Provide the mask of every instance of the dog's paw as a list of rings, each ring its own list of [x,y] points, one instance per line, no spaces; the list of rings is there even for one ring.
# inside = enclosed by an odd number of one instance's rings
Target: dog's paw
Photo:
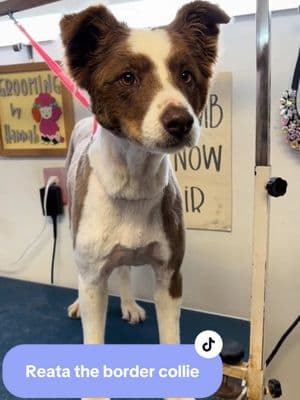
[[[80,317],[80,310],[79,301],[78,299],[68,307],[68,317],[72,319],[79,319]]]
[[[136,302],[132,300],[122,301],[121,304],[122,318],[126,320],[131,324],[136,324],[140,322],[145,320],[146,316],[145,310],[136,303]]]
[[[80,400],[111,400],[108,398],[83,398]]]
[[[193,398],[167,398],[164,400],[196,400]]]

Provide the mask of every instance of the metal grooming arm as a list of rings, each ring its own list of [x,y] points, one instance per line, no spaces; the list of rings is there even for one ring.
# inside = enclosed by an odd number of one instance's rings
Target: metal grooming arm
[[[265,305],[266,274],[268,259],[269,233],[269,200],[266,186],[271,176],[270,157],[270,21],[269,0],[257,0],[256,21],[257,69],[256,108],[256,140],[255,163],[255,187],[254,210],[253,245],[252,272],[252,290],[251,305],[250,328],[250,354],[247,380],[248,382],[248,400],[262,400],[264,397],[264,339]]]
[[[264,353],[265,296],[266,284],[266,274],[268,262],[269,232],[269,195],[276,197],[284,195],[286,190],[286,182],[279,178],[271,178],[270,156],[270,19],[269,0],[257,0],[256,17],[257,70],[256,107],[256,134],[255,167],[254,171],[255,177],[254,219],[253,232],[252,282],[251,299],[250,334],[250,351],[249,362],[234,366],[224,365],[224,375],[245,380],[248,388],[246,398],[250,400],[262,400],[267,393],[274,397],[280,397],[281,391],[279,382],[279,390],[274,390],[274,386],[265,387],[264,374],[265,370]],[[280,182],[284,182],[282,188]]]

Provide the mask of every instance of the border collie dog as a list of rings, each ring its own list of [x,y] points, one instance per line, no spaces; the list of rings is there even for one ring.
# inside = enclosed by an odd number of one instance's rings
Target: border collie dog
[[[92,118],[84,119],[76,125],[72,134],[67,160],[67,182],[69,197],[69,205],[75,260],[79,276],[79,299],[69,307],[69,316],[81,317],[85,344],[103,344],[107,306],[107,280],[113,269],[118,268],[120,279],[121,306],[123,318],[134,324],[145,319],[145,311],[135,302],[130,289],[130,266],[150,265],[153,269],[156,283],[154,295],[159,331],[160,343],[173,344],[180,342],[179,321],[182,292],[182,280],[180,270],[184,254],[185,238],[181,195],[170,162],[168,154],[196,144],[200,134],[199,115],[205,104],[213,66],[217,58],[218,25],[229,22],[229,17],[217,6],[205,1],[195,1],[183,6],[178,12],[173,22],[167,26],[146,30],[131,29],[119,21],[103,6],[93,6],[79,13],[64,16],[61,22],[61,33],[68,69],[75,82],[90,94],[93,114],[100,126],[92,137]]]

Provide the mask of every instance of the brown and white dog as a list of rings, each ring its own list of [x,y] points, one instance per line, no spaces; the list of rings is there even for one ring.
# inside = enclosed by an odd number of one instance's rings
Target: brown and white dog
[[[107,280],[113,269],[119,267],[122,316],[133,324],[145,319],[145,312],[135,301],[130,291],[130,266],[152,265],[156,279],[154,298],[155,302],[161,343],[180,343],[179,322],[182,287],[180,268],[184,255],[185,239],[181,196],[170,163],[168,154],[197,143],[200,131],[198,116],[205,104],[213,66],[217,55],[218,24],[227,23],[230,19],[220,8],[205,1],[195,1],[182,7],[171,25],[151,30],[134,30],[121,23],[103,6],[93,6],[79,13],[65,16],[60,23],[69,71],[79,86],[87,90],[91,98],[92,109],[101,127],[91,141],[92,119],[86,119],[79,122],[74,129],[67,159],[69,200],[75,259],[79,275],[79,300],[69,307],[70,316],[79,316],[79,303],[84,335],[84,344],[103,343],[107,304]]]

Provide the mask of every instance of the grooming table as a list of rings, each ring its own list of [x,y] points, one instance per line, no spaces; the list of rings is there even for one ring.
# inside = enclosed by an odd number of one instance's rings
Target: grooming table
[[[77,295],[77,291],[71,289],[4,278],[0,278],[0,313],[1,321],[0,344],[0,355],[1,361],[8,350],[14,346],[21,344],[76,344],[82,343],[81,320],[72,320],[67,317],[67,306],[74,301]],[[115,344],[144,344],[158,343],[158,333],[154,305],[146,302],[138,302],[145,308],[147,315],[146,321],[138,325],[131,325],[126,321],[122,320],[121,315],[119,297],[110,296],[109,301],[108,314],[106,330],[106,343]],[[236,340],[241,343],[246,351],[245,358],[248,359],[249,335],[249,322],[242,320],[213,315],[201,312],[182,310],[181,323],[182,343],[186,344],[193,343],[195,338],[200,331],[208,329],[217,331],[222,337]],[[12,400],[17,398],[7,392],[1,380],[0,387],[0,400]]]

